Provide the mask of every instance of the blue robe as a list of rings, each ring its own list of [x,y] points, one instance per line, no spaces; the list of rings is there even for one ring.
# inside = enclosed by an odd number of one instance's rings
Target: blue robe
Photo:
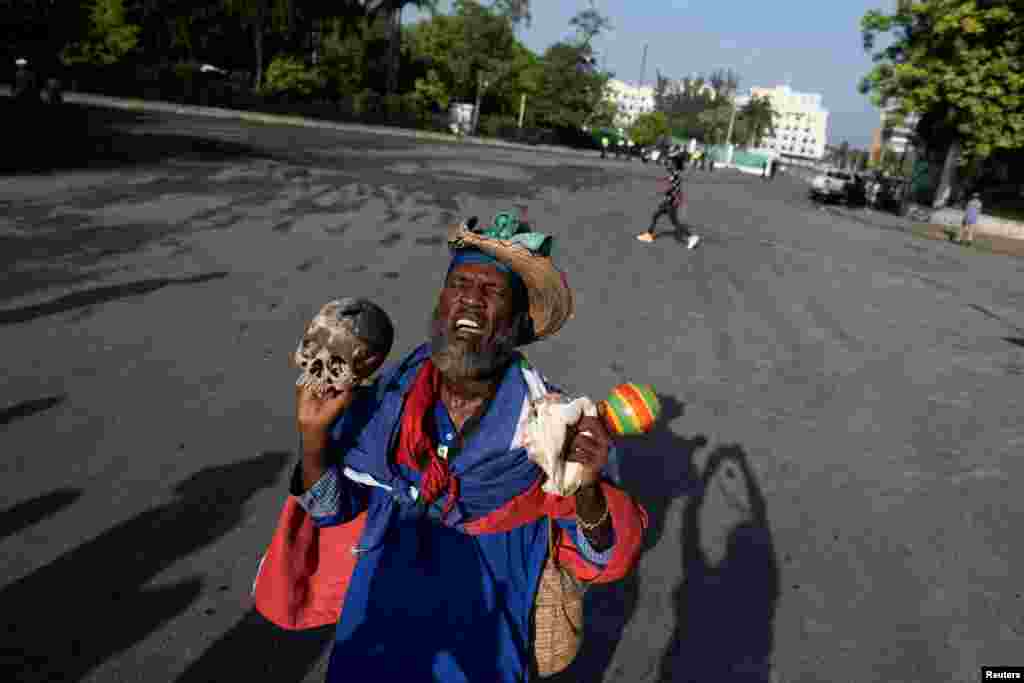
[[[331,683],[366,680],[459,683],[518,683],[529,679],[532,660],[531,612],[546,554],[549,533],[546,518],[503,533],[471,535],[460,530],[463,522],[491,513],[530,487],[543,474],[522,448],[510,449],[528,390],[517,363],[512,362],[485,414],[455,455],[456,431],[440,401],[432,411],[437,445],[452,448],[451,470],[461,483],[460,497],[452,513],[442,522],[443,497],[428,508],[417,501],[418,472],[396,463],[389,457],[400,428],[403,400],[420,365],[429,355],[423,346],[378,381],[352,405],[332,432],[332,445],[340,460],[300,500],[319,526],[344,523],[367,510],[367,523],[357,550],[360,556],[351,579],[338,625],[326,679]],[[612,548],[597,554],[572,522],[559,520],[587,559],[603,567],[611,556]],[[368,478],[364,484],[342,473],[346,470]]]

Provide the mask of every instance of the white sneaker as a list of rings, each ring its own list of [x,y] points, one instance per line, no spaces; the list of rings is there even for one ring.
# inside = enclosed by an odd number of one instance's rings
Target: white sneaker
[[[687,240],[687,248],[691,250],[695,248],[701,239],[699,235],[694,234],[689,236]]]

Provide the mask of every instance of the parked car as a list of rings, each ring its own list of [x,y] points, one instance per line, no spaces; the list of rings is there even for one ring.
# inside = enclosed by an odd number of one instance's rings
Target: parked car
[[[822,174],[817,176],[811,181],[810,199],[821,201],[841,201],[847,199],[847,184],[854,182],[854,177],[852,173],[836,169],[831,169]]]

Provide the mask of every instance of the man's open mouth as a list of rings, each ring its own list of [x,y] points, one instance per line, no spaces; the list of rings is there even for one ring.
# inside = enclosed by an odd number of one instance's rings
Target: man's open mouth
[[[462,334],[475,336],[479,336],[483,335],[483,326],[481,322],[475,319],[467,317],[461,317],[456,320],[454,328],[456,334]]]

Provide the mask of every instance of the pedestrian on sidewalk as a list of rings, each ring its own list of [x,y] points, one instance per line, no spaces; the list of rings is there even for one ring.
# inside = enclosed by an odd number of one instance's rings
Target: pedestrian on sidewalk
[[[959,237],[960,243],[969,246],[973,243],[975,227],[979,220],[983,207],[979,192],[974,192],[967,203]]]
[[[681,153],[675,153],[670,160],[671,175],[662,180],[668,183],[663,198],[652,217],[649,230],[636,236],[639,241],[650,243],[656,239],[655,233],[658,222],[662,216],[667,216],[675,228],[676,238],[685,243],[687,248],[691,250],[696,247],[700,240],[698,235],[690,231],[684,222],[680,221],[678,214],[678,210],[684,199],[682,188],[683,172],[686,163]]]
[[[614,447],[601,419],[583,416],[566,437],[565,458],[582,466],[582,486],[562,497],[545,491],[545,473],[526,453],[523,419],[534,396],[557,390],[518,352],[521,346],[555,335],[573,313],[573,296],[564,275],[551,263],[552,238],[533,231],[514,214],[499,214],[487,229],[461,225],[449,234],[451,257],[429,328],[430,339],[368,386],[333,392],[322,400],[302,387],[296,388],[301,457],[291,479],[290,494],[319,531],[352,525],[351,540],[274,563],[266,556],[254,589],[258,608],[269,618],[267,605],[278,605],[281,622],[302,621],[304,628],[337,618],[336,635],[326,674],[328,683],[371,680],[410,683],[521,683],[535,678],[542,649],[539,595],[553,595],[547,582],[553,566],[564,575],[566,596],[586,584],[616,582],[633,570],[639,557],[646,517],[642,508],[605,475],[614,471]],[[268,564],[308,572],[303,581],[274,580]],[[347,576],[322,576],[325,557],[346,568]]]
[[[609,140],[607,136],[603,136],[601,140],[602,149],[601,154],[601,159],[607,159],[607,152],[609,144]]]
[[[14,100],[19,103],[26,104],[33,104],[40,102],[40,91],[36,76],[33,70],[30,68],[28,60],[24,58],[18,58],[16,61],[15,86],[13,92]]]

